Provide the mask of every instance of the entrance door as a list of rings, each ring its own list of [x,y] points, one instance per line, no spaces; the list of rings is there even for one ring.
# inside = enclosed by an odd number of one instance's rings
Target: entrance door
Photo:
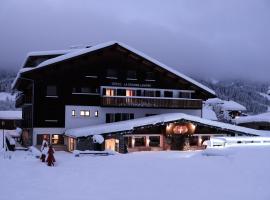
[[[115,139],[106,139],[105,142],[105,148],[106,150],[119,151],[119,140]]]

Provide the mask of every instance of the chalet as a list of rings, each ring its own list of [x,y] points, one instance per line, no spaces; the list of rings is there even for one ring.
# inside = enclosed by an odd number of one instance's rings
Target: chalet
[[[251,128],[259,130],[270,130],[270,112],[266,112],[266,113],[257,114],[257,115],[246,116],[244,117],[240,117],[234,120],[235,123],[240,126]]]
[[[127,145],[134,144],[145,144],[147,138],[150,139],[150,143],[161,144],[167,137],[156,137],[164,133],[164,124],[155,126],[150,128],[151,124],[139,125],[143,129],[134,131],[133,126],[128,130],[110,131],[112,127],[119,127],[124,126],[124,120],[144,120],[148,121],[165,113],[181,113],[191,116],[202,117],[202,102],[215,96],[215,92],[205,86],[156,60],[120,42],[110,42],[90,47],[60,51],[36,52],[28,54],[27,58],[12,85],[13,90],[17,90],[16,107],[22,108],[22,126],[25,145],[40,145],[45,137],[55,148],[73,150],[76,142],[85,141],[98,133],[107,134],[105,139],[116,142],[113,133]],[[172,149],[179,149],[178,145],[181,138],[173,135],[179,135],[183,133],[193,133],[195,125],[184,119],[180,118],[166,122],[166,128],[172,122],[183,123],[177,125],[169,134],[174,142]],[[73,130],[93,126],[89,135],[73,135]],[[135,138],[124,136],[123,132],[133,134]],[[97,132],[93,133],[95,127],[99,127]],[[231,130],[225,133],[232,134]],[[221,130],[218,126],[215,130]]]

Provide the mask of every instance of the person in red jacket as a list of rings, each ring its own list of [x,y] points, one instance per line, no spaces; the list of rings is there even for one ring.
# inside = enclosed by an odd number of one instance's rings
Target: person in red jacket
[[[56,162],[53,153],[54,155],[54,148],[53,150],[52,145],[50,145],[48,152],[48,156],[46,161],[49,167],[50,166],[54,166],[54,162]]]

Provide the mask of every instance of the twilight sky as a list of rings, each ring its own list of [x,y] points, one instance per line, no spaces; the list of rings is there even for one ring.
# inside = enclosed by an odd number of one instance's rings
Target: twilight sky
[[[27,52],[42,50],[65,49],[75,45],[93,45],[112,40],[121,41],[188,75],[209,78],[243,78],[270,81],[270,0],[157,0],[116,0],[112,1],[90,0],[0,0],[0,68],[9,68],[18,70],[25,58]]]

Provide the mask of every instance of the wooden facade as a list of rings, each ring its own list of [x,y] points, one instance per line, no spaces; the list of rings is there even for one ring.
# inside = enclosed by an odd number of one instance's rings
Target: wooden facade
[[[202,110],[202,100],[216,96],[211,93],[184,79],[174,74],[152,62],[123,47],[116,43],[116,44],[74,57],[39,68],[22,73],[20,77],[15,84],[14,89],[21,91],[16,100],[16,107],[21,107],[23,112],[23,118],[22,127],[28,130],[31,135],[34,127],[43,128],[65,128],[65,105],[112,107],[116,109],[119,107],[143,108],[191,109]],[[138,93],[135,97],[119,96],[108,96],[103,94],[102,87],[107,87],[130,88],[141,88],[141,90],[161,90],[153,96],[144,96]],[[181,95],[174,99],[169,92],[174,90],[186,92],[191,91],[189,98],[181,98]],[[27,61],[30,66],[24,66],[35,68],[40,61],[35,61],[34,57]],[[161,96],[160,91],[165,94],[166,90],[169,90],[168,97]]]

